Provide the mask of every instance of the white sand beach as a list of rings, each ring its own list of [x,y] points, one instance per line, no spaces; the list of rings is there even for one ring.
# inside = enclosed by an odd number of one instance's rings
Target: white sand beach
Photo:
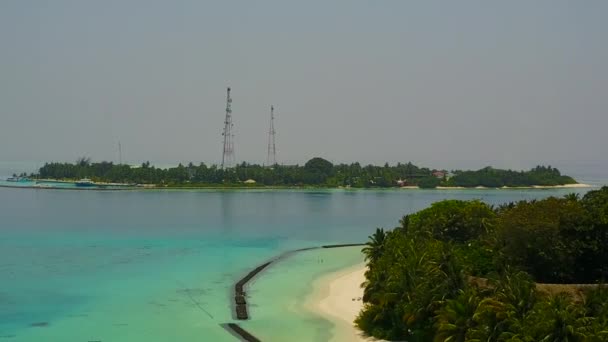
[[[363,336],[362,332],[354,325],[354,321],[363,306],[362,298],[363,294],[363,290],[360,285],[365,281],[364,275],[366,268],[365,264],[360,264],[353,267],[330,274],[323,277],[314,282],[313,287],[313,293],[307,301],[306,307],[313,312],[332,322],[334,325],[331,341],[378,341],[372,338]]]
[[[593,187],[592,185],[580,183],[575,183],[577,184],[570,184],[551,186],[531,186],[534,188],[541,188],[539,189],[546,188],[550,189],[553,188],[586,188]]]
[[[476,190],[499,189],[510,189],[514,190],[537,189],[557,189],[570,188],[574,189],[581,188],[589,188],[593,187],[593,185],[581,183],[574,184],[570,184],[550,186],[535,185],[531,186],[527,186],[511,187],[505,186],[497,188],[492,188],[483,186],[469,187],[470,188],[459,186],[438,186],[432,189],[441,190]],[[409,190],[420,189],[418,186],[404,186],[399,189]]]

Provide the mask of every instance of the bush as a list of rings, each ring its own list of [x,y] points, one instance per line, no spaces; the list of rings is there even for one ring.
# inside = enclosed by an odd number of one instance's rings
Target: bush
[[[590,249],[594,243],[588,239],[590,228],[588,214],[579,202],[565,199],[549,198],[541,201],[521,202],[509,209],[503,211],[499,216],[497,229],[499,242],[503,247],[504,254],[512,264],[522,267],[532,274],[537,281],[558,283],[573,282],[586,282],[592,280],[588,278],[589,271],[587,264],[581,262],[581,257],[589,258]]]
[[[407,230],[413,233],[427,235],[442,241],[466,242],[473,239],[476,239],[486,234],[492,225],[495,215],[491,208],[484,203],[477,201],[446,200],[432,204],[430,208],[425,209],[409,216]]]
[[[429,176],[423,178],[419,180],[418,185],[421,188],[426,189],[430,189],[435,188],[440,185],[441,181],[441,180],[433,176]]]
[[[467,244],[456,245],[454,248],[455,255],[461,264],[465,265],[468,274],[472,276],[486,276],[496,270],[495,253],[492,245],[479,241],[473,241]]]

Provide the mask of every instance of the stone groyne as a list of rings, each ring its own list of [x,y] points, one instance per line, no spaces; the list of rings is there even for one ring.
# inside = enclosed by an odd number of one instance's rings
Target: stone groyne
[[[348,247],[363,246],[366,244],[358,243],[352,243],[350,244],[343,244],[327,245],[298,249],[286,252],[256,267],[249,272],[242,278],[235,283],[234,288],[234,315],[237,320],[246,320],[251,319],[248,312],[247,295],[245,290],[246,284],[273,263],[295,253],[322,248],[333,248]],[[245,341],[252,342],[257,342],[261,341],[236,323],[226,323],[224,327]]]

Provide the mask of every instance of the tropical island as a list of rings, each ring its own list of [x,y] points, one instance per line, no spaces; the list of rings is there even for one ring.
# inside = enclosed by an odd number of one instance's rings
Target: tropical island
[[[524,201],[493,207],[479,201],[448,200],[435,203],[430,207],[402,218],[399,226],[389,232],[378,228],[363,250],[367,259],[362,309],[356,321],[357,326],[368,335],[387,340],[412,341],[608,341],[608,287],[602,284],[608,277],[608,186],[598,190],[589,192],[583,197],[573,194],[560,198],[551,197],[543,200]]]
[[[170,168],[156,168],[148,162],[135,166],[104,161],[100,162],[92,162],[87,158],[81,158],[75,163],[47,163],[39,169],[38,173],[29,175],[29,179],[71,182],[76,182],[82,179],[92,180],[91,183],[172,188],[232,188],[278,187],[359,188],[420,188],[531,187],[576,186],[577,182],[571,177],[562,175],[559,170],[550,166],[539,166],[527,171],[504,170],[488,167],[476,171],[440,170],[417,166],[411,163],[386,164],[382,166],[370,165],[363,166],[359,163],[343,164],[334,164],[322,158],[312,158],[303,165],[278,165],[268,166],[249,164],[244,162],[233,167],[223,168],[202,163],[198,165],[191,163]]]

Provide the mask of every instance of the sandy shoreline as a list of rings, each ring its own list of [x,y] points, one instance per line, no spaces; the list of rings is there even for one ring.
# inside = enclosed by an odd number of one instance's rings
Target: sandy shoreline
[[[218,185],[198,186],[165,186],[153,184],[142,184],[136,185],[124,183],[116,183],[96,182],[96,186],[91,187],[61,186],[54,186],[46,183],[68,184],[72,184],[77,180],[70,180],[38,179],[27,184],[16,182],[9,182],[0,178],[0,187],[5,188],[38,189],[82,190],[142,190],[153,190],[160,191],[165,190],[178,191],[182,190],[186,191],[197,190],[247,190],[252,191],[256,190],[260,191],[269,190],[299,190],[303,191],[314,190],[339,190],[358,191],[371,190],[375,191],[380,190],[415,190],[422,189],[418,186],[412,185],[397,187],[375,188],[355,188],[339,186],[335,187],[293,186],[222,186]],[[514,190],[537,189],[592,188],[601,186],[582,183],[570,184],[550,186],[538,185],[509,187],[505,186],[501,187],[489,187],[479,186],[473,187],[451,186],[438,186],[427,190],[480,190],[495,189]]]
[[[539,186],[541,185],[531,186],[534,188],[586,188],[593,187],[592,185],[581,183],[577,183],[575,184],[558,185],[554,186]]]
[[[305,307],[309,310],[328,320],[334,324],[331,341],[377,341],[375,339],[363,336],[362,332],[354,325],[354,321],[363,307],[363,303],[361,299],[363,295],[363,290],[360,285],[366,280],[364,274],[366,270],[365,263],[361,264],[326,275],[316,280],[313,284],[313,292],[306,301]]]
[[[434,188],[428,190],[476,190],[501,189],[509,190],[528,189],[548,189],[579,188],[593,188],[594,186],[589,184],[579,183],[574,184],[570,184],[550,186],[537,185],[527,186],[510,187],[506,186],[496,188],[490,187],[479,186],[473,187],[451,186],[438,186]],[[417,186],[406,186],[398,188],[400,189],[408,190],[409,189],[422,189]]]

